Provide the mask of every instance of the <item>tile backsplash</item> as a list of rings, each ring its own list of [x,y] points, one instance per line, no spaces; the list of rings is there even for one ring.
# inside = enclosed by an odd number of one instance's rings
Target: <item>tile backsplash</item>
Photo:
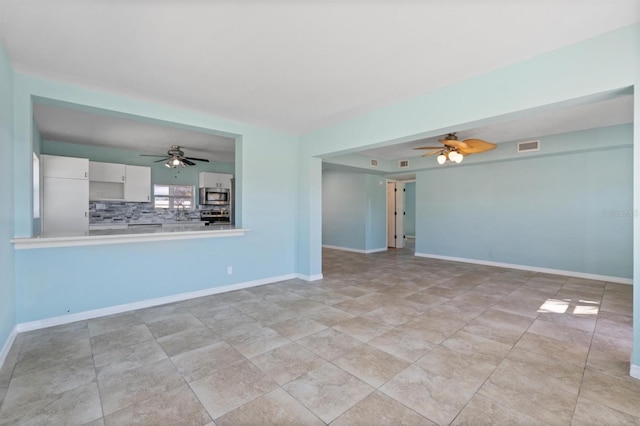
[[[187,220],[200,221],[201,205],[194,209],[176,210],[178,209],[155,209],[153,203],[115,202],[95,202],[93,201],[89,203],[89,224],[96,224],[123,223],[158,223],[171,222],[181,220]]]

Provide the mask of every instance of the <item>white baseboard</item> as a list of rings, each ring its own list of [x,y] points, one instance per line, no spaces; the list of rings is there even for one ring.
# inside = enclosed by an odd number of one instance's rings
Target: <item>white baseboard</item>
[[[379,252],[383,252],[388,250],[388,248],[386,247],[382,248],[373,249],[365,250],[364,253],[366,254]]]
[[[297,274],[288,274],[279,276],[206,289],[146,300],[87,311],[40,320],[22,323],[17,324],[16,328],[18,333],[40,329],[109,315],[171,303],[226,292],[259,286],[281,281],[297,278]]]
[[[416,252],[414,256],[468,263],[514,269],[558,275],[588,279],[613,283],[626,284],[632,285],[634,280],[627,278],[601,275],[571,271],[561,270],[531,266],[489,261],[438,255]]]
[[[323,278],[323,274],[309,275],[300,274],[296,274],[296,277],[303,280],[308,281],[313,281],[322,280]]]
[[[11,349],[16,337],[18,332],[17,330],[17,326],[14,326],[5,342],[0,351],[0,369],[2,368]]]
[[[387,248],[381,248],[365,250],[338,246],[328,245],[324,245],[321,247],[332,249],[345,251],[359,253],[366,254],[378,252],[387,251]]]
[[[640,365],[637,365],[631,364],[630,371],[630,376],[637,379],[640,379]]]

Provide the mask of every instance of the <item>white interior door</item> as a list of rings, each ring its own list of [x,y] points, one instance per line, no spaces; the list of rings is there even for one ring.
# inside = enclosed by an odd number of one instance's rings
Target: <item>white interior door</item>
[[[396,182],[387,182],[387,247],[404,248],[404,183]]]
[[[396,237],[395,248],[404,248],[404,218],[405,214],[404,207],[404,198],[405,184],[401,182],[395,182],[395,204],[396,208],[395,221],[395,233]]]
[[[387,185],[387,247],[396,247],[395,228],[396,230],[395,213],[395,203],[396,199],[395,194],[395,182],[388,182]]]

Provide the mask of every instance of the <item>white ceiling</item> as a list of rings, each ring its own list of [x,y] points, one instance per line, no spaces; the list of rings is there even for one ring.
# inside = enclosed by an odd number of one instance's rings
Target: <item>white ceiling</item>
[[[206,132],[174,127],[169,122],[165,125],[119,116],[68,108],[56,105],[33,103],[34,119],[44,140],[53,140],[88,145],[134,150],[141,154],[165,154],[173,144],[181,146],[187,157],[205,158],[211,161],[235,162],[235,140]]]
[[[404,0],[292,1],[224,0],[149,1],[79,0],[0,0],[0,38],[16,71],[218,115],[235,120],[296,133],[302,133],[550,51],[640,20],[639,0]]]

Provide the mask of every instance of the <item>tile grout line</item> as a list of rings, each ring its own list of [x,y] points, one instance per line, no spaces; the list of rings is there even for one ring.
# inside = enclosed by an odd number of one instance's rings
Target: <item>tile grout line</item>
[[[474,393],[469,399],[450,423],[451,425],[455,420],[464,410],[474,397],[476,397],[484,385],[488,382],[495,372],[503,363],[516,347],[517,345],[533,324],[539,317],[538,313],[535,318],[534,317],[529,326],[521,335],[516,342],[514,342],[509,351],[502,359],[498,365],[496,365],[492,372],[487,377]],[[530,417],[528,414],[521,411],[516,408],[505,406],[498,401],[491,400],[493,403],[505,408],[513,410],[525,416]],[[513,292],[509,293],[509,296],[527,283],[525,282],[517,287]],[[538,274],[534,274],[527,282],[528,282]],[[556,294],[561,290],[557,290],[559,291],[554,294]],[[488,310],[492,308],[486,309]]]
[[[589,348],[582,373],[580,384],[576,398],[576,402],[574,405],[572,415],[572,422],[575,418],[575,415],[579,399],[582,392],[582,387],[584,382],[584,378],[587,370],[589,357],[590,355],[594,337],[596,332],[601,310],[600,308],[603,300],[606,289],[606,281],[602,290],[601,301],[599,305],[598,312],[596,316],[596,323],[593,330],[589,344]]]

